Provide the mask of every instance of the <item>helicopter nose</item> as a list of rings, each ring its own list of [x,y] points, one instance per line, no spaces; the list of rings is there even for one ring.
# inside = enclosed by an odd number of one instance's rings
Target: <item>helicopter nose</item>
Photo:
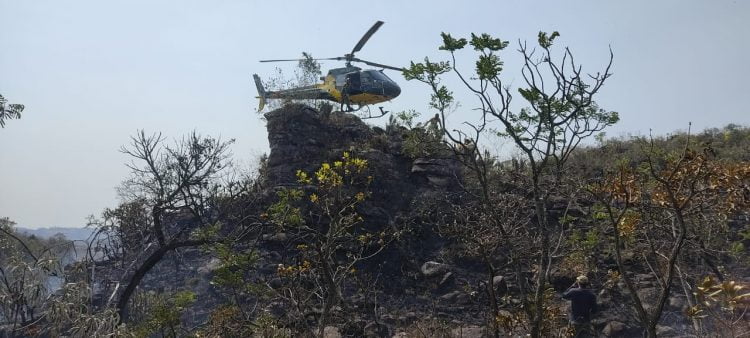
[[[385,84],[384,85],[384,91],[385,95],[391,98],[394,98],[400,95],[401,91],[400,87],[397,84],[393,83],[387,83]]]

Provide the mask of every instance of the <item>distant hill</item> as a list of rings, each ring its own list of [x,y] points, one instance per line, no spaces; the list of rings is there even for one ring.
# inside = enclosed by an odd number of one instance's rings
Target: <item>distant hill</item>
[[[16,227],[16,229],[19,233],[23,233],[29,235],[33,235],[42,238],[49,238],[57,234],[63,234],[67,239],[72,240],[86,240],[93,233],[94,229],[90,228],[83,228],[61,227],[53,227],[33,229],[26,228],[20,227]]]

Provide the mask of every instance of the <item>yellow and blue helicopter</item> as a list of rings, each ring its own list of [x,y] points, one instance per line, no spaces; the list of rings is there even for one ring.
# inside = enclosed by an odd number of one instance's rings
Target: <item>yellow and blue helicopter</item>
[[[341,110],[348,111],[356,111],[367,105],[388,101],[398,96],[401,91],[400,87],[384,73],[383,69],[403,71],[403,68],[389,66],[360,59],[355,57],[355,53],[360,51],[364,45],[384,22],[378,20],[363,36],[350,53],[340,57],[324,58],[318,58],[312,60],[330,60],[345,61],[345,67],[330,69],[325,77],[321,77],[322,83],[279,91],[266,91],[258,75],[253,75],[260,100],[259,111],[263,109],[267,99],[282,99],[293,100],[316,99],[336,101],[341,104]],[[356,66],[352,66],[352,62],[357,62],[382,69],[368,69],[364,70]],[[260,62],[300,61],[305,59],[278,59],[276,60],[261,60]],[[354,104],[358,108],[352,108]]]

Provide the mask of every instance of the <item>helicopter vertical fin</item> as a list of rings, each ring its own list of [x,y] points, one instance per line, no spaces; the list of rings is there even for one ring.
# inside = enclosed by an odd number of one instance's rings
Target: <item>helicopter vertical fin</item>
[[[258,111],[260,111],[264,108],[265,104],[265,100],[267,96],[266,92],[261,81],[259,76],[257,74],[253,74],[254,82],[255,82],[258,94],[259,102],[259,106]]]

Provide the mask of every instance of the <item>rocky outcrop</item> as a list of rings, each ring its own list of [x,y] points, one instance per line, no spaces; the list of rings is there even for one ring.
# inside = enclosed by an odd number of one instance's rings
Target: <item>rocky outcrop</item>
[[[416,219],[412,205],[417,201],[432,200],[434,196],[458,189],[461,175],[459,162],[449,156],[441,158],[423,158],[413,159],[403,153],[402,146],[407,129],[391,126],[385,129],[369,126],[353,114],[339,112],[323,113],[304,105],[288,105],[265,114],[270,150],[266,167],[267,186],[271,191],[278,187],[296,185],[296,170],[313,172],[324,162],[331,162],[340,158],[343,152],[347,151],[358,157],[366,159],[374,179],[370,187],[371,195],[358,211],[365,220],[364,226],[369,229],[378,230],[384,227],[394,227],[399,219]],[[378,266],[379,273],[394,277],[387,287],[397,290],[402,288],[403,271],[418,270],[420,255],[394,246],[364,265]],[[438,243],[434,237],[425,241],[431,245]],[[275,235],[266,235],[270,240]],[[422,262],[435,257],[426,257]],[[429,231],[421,234],[429,236]],[[445,271],[439,276],[445,277]]]
[[[356,144],[362,144],[373,137],[373,131],[357,117],[353,115],[339,112],[324,114],[304,105],[287,105],[282,108],[266,113],[267,127],[270,150],[268,161],[268,180],[271,185],[290,184],[295,182],[295,173],[298,169],[309,171],[316,169],[322,161],[330,161],[333,155],[341,153]]]
[[[376,187],[393,197],[405,193],[413,197],[413,193],[420,190],[451,189],[460,179],[461,175],[459,162],[452,157],[440,158],[419,158],[413,160],[402,153],[401,148],[404,130],[400,128],[383,129],[369,126],[354,115],[340,112],[322,113],[303,105],[288,105],[264,115],[267,121],[267,126],[270,150],[267,166],[268,183],[272,186],[292,184],[296,181],[295,174],[297,170],[314,171],[323,162],[335,160],[345,151],[355,151],[357,155],[368,159],[376,176]],[[383,188],[394,188],[386,192]]]

